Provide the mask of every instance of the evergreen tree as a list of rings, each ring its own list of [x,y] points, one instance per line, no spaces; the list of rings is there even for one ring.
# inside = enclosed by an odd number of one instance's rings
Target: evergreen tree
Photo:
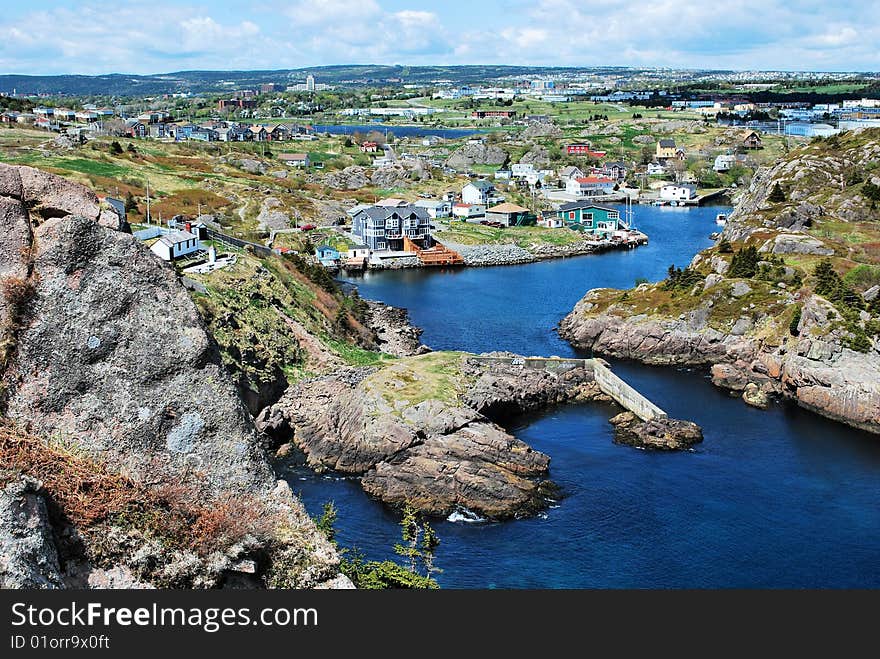
[[[769,201],[773,203],[780,203],[786,201],[786,196],[779,183],[777,182],[768,198]]]
[[[109,148],[110,153],[114,155],[120,155],[123,153],[123,149],[118,141],[114,140],[111,144]]]
[[[756,246],[748,246],[742,248],[735,253],[732,259],[730,268],[727,275],[732,278],[751,278],[756,274],[759,257]]]

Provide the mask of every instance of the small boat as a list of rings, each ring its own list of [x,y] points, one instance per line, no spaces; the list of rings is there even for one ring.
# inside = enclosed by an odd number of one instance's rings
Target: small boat
[[[725,226],[727,221],[727,215],[723,213],[718,213],[715,221],[717,225],[721,226]]]
[[[652,202],[653,207],[654,206],[664,206],[665,204],[665,202],[660,200],[656,200]]]
[[[678,206],[678,202],[674,200],[673,200],[669,202],[669,205],[672,207],[676,207]]]

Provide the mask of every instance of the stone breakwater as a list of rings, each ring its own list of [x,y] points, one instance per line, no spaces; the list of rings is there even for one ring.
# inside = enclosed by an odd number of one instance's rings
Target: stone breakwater
[[[463,258],[466,266],[482,267],[531,263],[537,261],[537,257],[525,249],[514,244],[496,245],[461,245],[448,243],[448,247],[458,252]]]

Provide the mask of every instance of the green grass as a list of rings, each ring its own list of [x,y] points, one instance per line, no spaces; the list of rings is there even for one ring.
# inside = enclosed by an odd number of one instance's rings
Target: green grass
[[[388,354],[367,350],[343,341],[331,338],[326,336],[322,336],[322,342],[347,363],[352,366],[377,366],[391,362],[395,359]]]
[[[380,393],[389,405],[393,407],[401,400],[411,407],[427,400],[437,400],[450,404],[456,404],[468,384],[462,375],[461,366],[463,353],[443,351],[398,360],[370,376],[365,382],[366,389]]]
[[[548,244],[562,246],[576,243],[584,239],[584,235],[569,229],[549,229],[535,226],[498,228],[456,221],[450,223],[450,230],[438,231],[437,235],[438,239],[465,245],[496,244],[516,244],[526,249],[543,244]]]

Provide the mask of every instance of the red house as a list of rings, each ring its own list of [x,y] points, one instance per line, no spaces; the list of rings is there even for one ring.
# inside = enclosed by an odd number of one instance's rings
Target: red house
[[[488,118],[504,118],[513,119],[516,115],[516,111],[500,110],[477,110],[472,112],[471,117],[479,119]]]
[[[360,150],[364,153],[374,153],[378,152],[378,145],[376,142],[366,141],[360,145]]]
[[[566,149],[568,155],[583,156],[595,158],[603,158],[607,153],[603,151],[594,151],[589,143],[578,143],[567,145]]]

